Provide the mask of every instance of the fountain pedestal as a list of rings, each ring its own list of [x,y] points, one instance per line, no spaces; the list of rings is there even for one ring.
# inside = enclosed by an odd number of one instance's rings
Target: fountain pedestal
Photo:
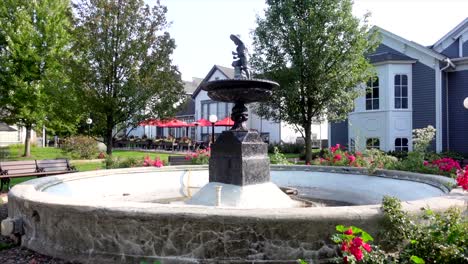
[[[264,143],[257,131],[224,131],[217,139],[211,150],[211,157],[209,165],[209,181],[242,186],[270,182],[269,159],[267,155],[267,144]]]

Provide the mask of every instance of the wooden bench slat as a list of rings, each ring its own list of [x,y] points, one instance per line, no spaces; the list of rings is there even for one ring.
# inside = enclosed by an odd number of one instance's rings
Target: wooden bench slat
[[[10,178],[15,178],[33,176],[44,176],[62,174],[76,172],[75,168],[70,165],[68,159],[49,159],[45,160],[40,160],[18,161],[4,161],[0,162],[0,180],[1,178],[0,192],[3,188],[6,183],[7,189],[9,186]]]

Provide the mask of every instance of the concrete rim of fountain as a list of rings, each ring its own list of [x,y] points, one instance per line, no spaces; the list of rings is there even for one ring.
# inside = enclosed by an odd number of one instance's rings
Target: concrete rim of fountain
[[[174,261],[174,263],[197,263],[200,259],[223,260],[244,260],[256,257],[237,247],[253,249],[262,243],[261,254],[265,254],[269,260],[275,259],[290,260],[316,256],[323,246],[317,246],[318,241],[328,238],[336,225],[340,224],[360,226],[372,234],[378,233],[380,220],[383,216],[379,204],[354,206],[294,208],[246,209],[191,205],[173,205],[142,202],[112,202],[83,200],[67,198],[59,199],[54,195],[40,191],[65,181],[71,181],[112,175],[159,172],[188,171],[207,171],[208,166],[175,166],[160,168],[137,168],[95,171],[41,178],[29,181],[15,186],[9,193],[9,213],[11,220],[22,218],[22,245],[38,252],[68,260],[97,263],[132,262],[151,259]],[[403,202],[403,208],[411,214],[421,213],[421,208],[430,208],[435,211],[442,211],[452,207],[466,208],[468,197],[460,188],[449,190],[454,181],[446,177],[398,171],[377,170],[375,177],[382,177],[420,182],[434,186],[442,191],[446,195],[426,199]],[[271,171],[299,171],[332,172],[348,174],[365,174],[366,170],[361,168],[309,166],[285,166],[271,165]],[[226,236],[235,239],[237,232],[247,239],[239,246],[224,240]],[[212,250],[219,252],[226,252],[218,256],[213,256]],[[204,244],[202,250],[193,240]],[[224,241],[219,249],[220,240]]]

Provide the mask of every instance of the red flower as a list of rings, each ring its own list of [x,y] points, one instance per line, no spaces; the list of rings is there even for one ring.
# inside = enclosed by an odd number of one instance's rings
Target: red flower
[[[354,237],[352,241],[353,245],[353,246],[360,247],[362,244],[363,246],[363,239],[360,237],[355,237],[355,239]]]
[[[334,161],[340,161],[342,158],[343,157],[339,154],[335,154],[334,159]]]
[[[349,248],[347,243],[344,241],[343,241],[341,246],[341,250],[344,251],[348,251]]]
[[[424,166],[428,166],[429,164],[429,162],[428,161],[424,161],[423,164]]]
[[[366,243],[363,243],[362,247],[368,252],[370,253],[372,250],[370,245]]]
[[[468,192],[468,164],[465,168],[465,170],[459,170],[457,175],[457,179],[456,179],[458,186],[462,187],[463,190],[467,190]]]
[[[355,162],[356,158],[356,157],[352,155],[348,155],[347,157],[349,161],[349,163],[350,165]]]
[[[347,235],[352,235],[353,233],[352,228],[350,228],[343,233]]]
[[[346,256],[343,257],[343,262],[344,264],[348,264],[348,257]]]
[[[358,248],[351,248],[351,252],[355,257],[357,261],[361,261],[363,259],[363,255],[362,251]]]
[[[334,153],[338,150],[339,150],[341,146],[339,145],[341,144],[337,144],[334,146],[330,147],[331,152]]]

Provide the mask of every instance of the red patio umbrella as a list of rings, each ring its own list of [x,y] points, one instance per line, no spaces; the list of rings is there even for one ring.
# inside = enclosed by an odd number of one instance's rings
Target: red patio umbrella
[[[165,124],[166,127],[172,128],[185,127],[190,126],[185,122],[177,119],[173,119],[171,120],[166,123]]]
[[[233,120],[232,120],[229,116],[215,123],[215,126],[233,126],[234,124]]]
[[[201,126],[199,127],[204,127],[211,126],[211,122],[208,122],[210,121],[203,118],[202,118],[190,124]]]

